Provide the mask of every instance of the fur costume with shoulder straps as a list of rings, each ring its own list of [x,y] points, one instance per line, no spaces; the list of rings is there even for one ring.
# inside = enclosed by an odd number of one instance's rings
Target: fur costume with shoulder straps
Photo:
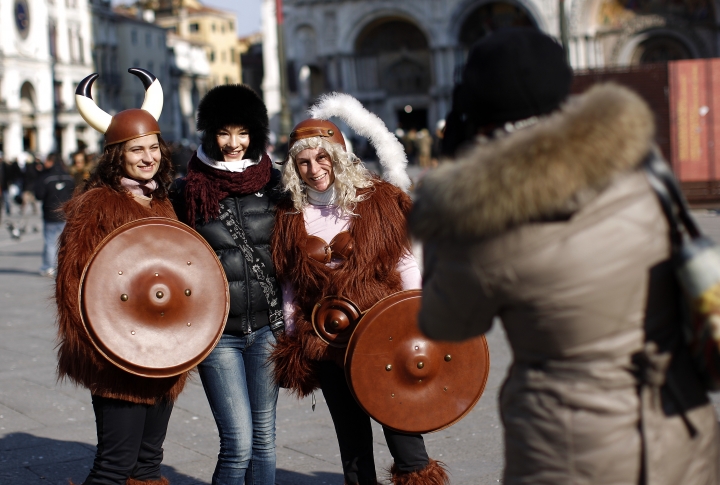
[[[350,231],[354,244],[353,255],[338,268],[333,269],[309,256],[302,242],[308,238],[303,213],[295,210],[290,199],[286,199],[278,206],[275,230],[271,243],[273,260],[278,274],[287,275],[296,293],[295,317],[296,325],[295,335],[281,337],[272,356],[275,366],[276,380],[299,396],[304,397],[319,387],[313,362],[331,359],[343,366],[344,350],[331,347],[317,336],[310,321],[314,305],[326,296],[335,295],[349,299],[356,303],[361,311],[366,311],[381,299],[402,289],[400,276],[396,268],[401,257],[410,250],[406,227],[406,219],[412,204],[409,196],[390,183],[374,178],[372,187],[358,192],[368,197],[357,205]]]
[[[169,199],[153,200],[152,207],[146,207],[136,202],[130,193],[117,191],[108,187],[98,187],[76,196],[64,206],[67,223],[59,241],[58,267],[55,299],[58,306],[58,374],[61,379],[66,378],[89,389],[94,395],[151,405],[163,399],[173,402],[183,389],[188,373],[168,378],[148,378],[131,374],[117,367],[100,354],[92,343],[84,327],[79,310],[80,281],[84,267],[101,241],[115,229],[134,220],[150,217],[164,217],[177,219]]]

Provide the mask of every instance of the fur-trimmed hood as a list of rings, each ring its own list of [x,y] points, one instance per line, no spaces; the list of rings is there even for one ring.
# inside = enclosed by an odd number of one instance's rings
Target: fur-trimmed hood
[[[653,114],[647,105],[638,95],[626,88],[613,84],[593,86],[586,94],[571,98],[561,110],[535,125],[484,145],[474,147],[455,162],[446,164],[424,178],[417,190],[415,203],[409,220],[412,234],[420,239],[480,238],[495,235],[507,229],[530,221],[543,220],[574,212],[606,187],[618,175],[637,167],[651,148],[655,130]]]

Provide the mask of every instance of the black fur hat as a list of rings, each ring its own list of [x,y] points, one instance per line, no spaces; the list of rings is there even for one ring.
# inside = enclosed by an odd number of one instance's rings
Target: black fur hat
[[[201,138],[203,150],[207,156],[216,160],[224,160],[216,142],[215,135],[219,129],[229,125],[241,125],[249,131],[250,143],[245,158],[257,160],[261,157],[269,143],[269,122],[266,106],[258,95],[249,86],[238,84],[228,84],[214,87],[203,97],[198,106],[197,123],[197,130],[202,132]]]
[[[572,71],[567,62],[563,48],[552,38],[534,28],[506,28],[486,37],[473,45],[464,69],[462,81],[454,87],[452,110],[447,119],[442,151],[451,156],[458,147],[475,136],[479,127],[492,124],[500,124],[548,114],[557,109],[569,94],[572,80]]]

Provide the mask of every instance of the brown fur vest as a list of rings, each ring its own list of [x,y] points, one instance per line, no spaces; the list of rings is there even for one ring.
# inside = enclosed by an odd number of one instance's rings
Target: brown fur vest
[[[309,257],[303,248],[307,235],[303,213],[296,212],[290,200],[283,201],[277,209],[275,230],[271,242],[273,261],[281,281],[292,285],[295,295],[295,333],[280,338],[272,356],[277,381],[299,396],[305,396],[318,387],[314,363],[323,360],[333,360],[342,365],[345,350],[330,347],[317,337],[312,327],[311,316],[314,305],[325,296],[336,295],[350,299],[364,312],[379,300],[402,289],[400,276],[396,268],[401,257],[410,249],[406,228],[406,217],[412,206],[410,198],[395,186],[378,179],[373,179],[373,187],[361,191],[367,198],[357,205],[350,229],[354,244],[353,252],[348,260],[333,269]]]
[[[123,224],[142,218],[159,216],[177,219],[169,200],[154,200],[150,209],[134,201],[130,193],[118,192],[109,188],[96,188],[73,197],[64,207],[67,223],[59,240],[58,267],[55,296],[58,310],[58,374],[60,379],[68,378],[74,382],[87,388],[95,395],[145,404],[153,404],[162,398],[173,402],[181,392],[187,378],[187,373],[170,378],[155,379],[136,376],[117,367],[104,358],[92,344],[83,325],[79,311],[79,284],[84,267],[98,244],[112,231]]]

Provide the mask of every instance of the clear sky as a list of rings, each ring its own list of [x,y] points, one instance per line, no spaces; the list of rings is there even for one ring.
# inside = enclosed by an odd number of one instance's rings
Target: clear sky
[[[238,36],[242,37],[261,31],[261,6],[262,0],[199,0],[205,5],[228,11],[235,12],[237,16],[237,28]],[[112,0],[112,4],[132,4],[133,0]]]

